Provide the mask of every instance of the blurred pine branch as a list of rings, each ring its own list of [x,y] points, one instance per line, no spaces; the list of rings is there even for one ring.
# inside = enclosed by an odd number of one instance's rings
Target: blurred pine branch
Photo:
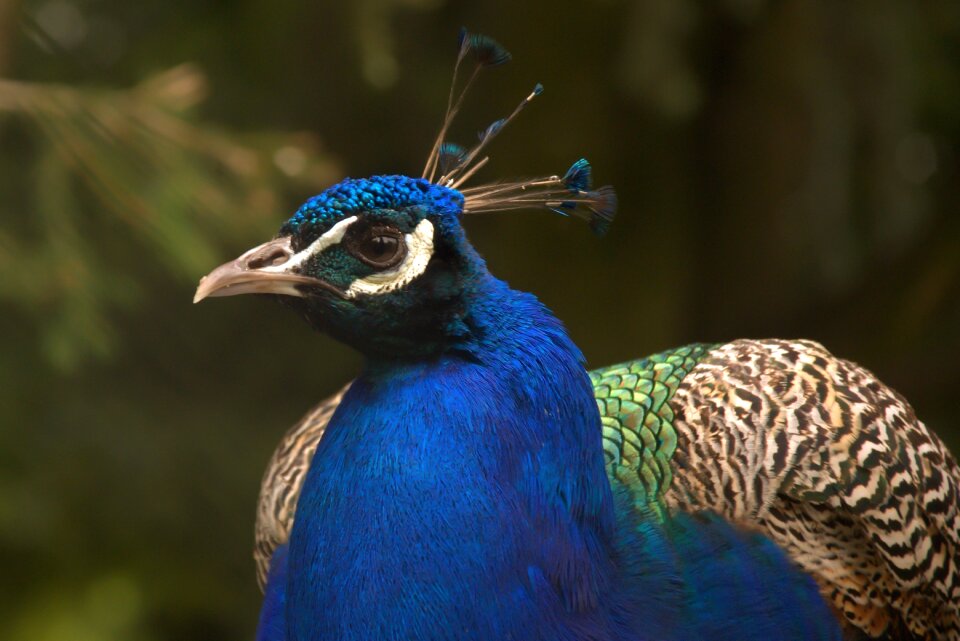
[[[191,283],[224,253],[219,245],[236,245],[268,234],[287,191],[312,192],[336,179],[336,165],[318,151],[316,140],[305,134],[237,135],[199,121],[195,108],[207,96],[207,80],[196,66],[185,64],[154,75],[128,90],[113,90],[0,80],[0,127],[22,130],[31,138],[33,153],[26,160],[31,182],[27,208],[4,212],[0,224],[0,269],[9,276],[0,283],[0,298],[30,315],[38,327],[44,353],[58,368],[71,369],[88,356],[107,356],[115,342],[110,321],[110,312],[134,306],[146,276],[160,270],[184,283]],[[117,253],[116,235],[122,235],[127,248]]]

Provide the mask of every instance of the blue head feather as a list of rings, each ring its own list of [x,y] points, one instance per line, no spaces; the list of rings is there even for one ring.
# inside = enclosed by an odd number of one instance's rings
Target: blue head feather
[[[367,354],[424,354],[450,348],[468,341],[470,332],[462,320],[469,314],[468,300],[471,286],[487,270],[484,263],[467,241],[460,222],[464,199],[459,191],[418,178],[396,175],[357,179],[348,178],[306,201],[280,229],[280,236],[289,236],[293,251],[307,251],[313,243],[340,223],[355,217],[347,235],[302,261],[297,273],[323,281],[329,287],[312,291],[309,296],[280,298],[284,303],[298,310],[312,325]],[[380,282],[392,269],[382,269],[363,260],[351,248],[350,235],[380,225],[387,225],[403,238],[405,247],[418,232],[427,234],[416,248],[406,249],[422,253],[412,275],[397,286],[373,293],[363,289],[354,293],[350,287],[359,281]],[[430,221],[429,230],[422,229],[422,221]]]
[[[431,183],[424,179],[397,175],[382,175],[359,179],[347,178],[306,201],[283,225],[279,231],[280,235],[294,235],[302,242],[308,243],[331,228],[337,222],[352,215],[379,210],[418,210],[422,216],[431,215],[438,217],[457,217],[462,210],[464,197],[455,190]]]

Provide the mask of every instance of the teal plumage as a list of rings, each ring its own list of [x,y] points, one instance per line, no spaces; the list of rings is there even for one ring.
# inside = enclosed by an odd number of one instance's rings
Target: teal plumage
[[[957,468],[953,459],[900,398],[855,365],[834,358],[818,345],[800,341],[739,341],[723,345],[694,345],[589,373],[561,325],[541,303],[494,278],[462,233],[461,215],[535,207],[581,217],[598,233],[607,230],[617,201],[611,188],[592,189],[590,163],[578,160],[564,175],[466,188],[464,184],[486,160],[479,152],[543,90],[538,84],[509,116],[494,122],[470,151],[448,144],[444,137],[464,95],[451,91],[446,117],[421,178],[394,176],[348,179],[307,202],[282,228],[278,237],[212,272],[199,286],[196,298],[243,293],[275,294],[319,329],[363,352],[368,363],[359,378],[288,434],[265,476],[258,519],[258,564],[268,573],[260,639],[663,639],[840,639],[840,626],[878,638],[905,630],[917,638],[957,638]],[[489,38],[463,33],[457,64],[472,57],[476,71],[507,62],[510,54]]]

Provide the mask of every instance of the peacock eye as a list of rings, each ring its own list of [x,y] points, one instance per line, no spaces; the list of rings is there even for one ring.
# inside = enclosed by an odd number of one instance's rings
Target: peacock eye
[[[378,269],[384,269],[395,266],[404,258],[406,251],[403,235],[395,228],[384,226],[372,226],[350,244],[352,253],[363,262]]]

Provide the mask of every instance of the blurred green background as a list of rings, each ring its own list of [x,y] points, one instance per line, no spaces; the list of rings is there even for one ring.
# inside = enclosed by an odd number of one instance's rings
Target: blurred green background
[[[261,472],[275,442],[306,409],[354,375],[359,359],[276,305],[250,297],[190,305],[193,288],[203,272],[268,237],[304,198],[348,174],[419,173],[439,124],[461,24],[491,34],[514,53],[514,63],[482,77],[451,136],[465,143],[542,80],[547,91],[491,148],[493,159],[478,180],[559,173],[582,154],[593,160],[599,181],[617,186],[622,208],[609,237],[597,240],[577,221],[536,213],[478,217],[465,224],[497,275],[538,295],[562,318],[594,367],[697,340],[719,341],[744,336],[810,337],[867,366],[911,399],[921,417],[959,450],[960,426],[956,408],[960,334],[960,2],[911,3],[882,0],[599,0],[576,3],[395,0],[313,3],[284,0],[0,0],[0,588],[0,637],[11,641],[216,640],[252,638],[259,601],[250,557],[254,504]]]

